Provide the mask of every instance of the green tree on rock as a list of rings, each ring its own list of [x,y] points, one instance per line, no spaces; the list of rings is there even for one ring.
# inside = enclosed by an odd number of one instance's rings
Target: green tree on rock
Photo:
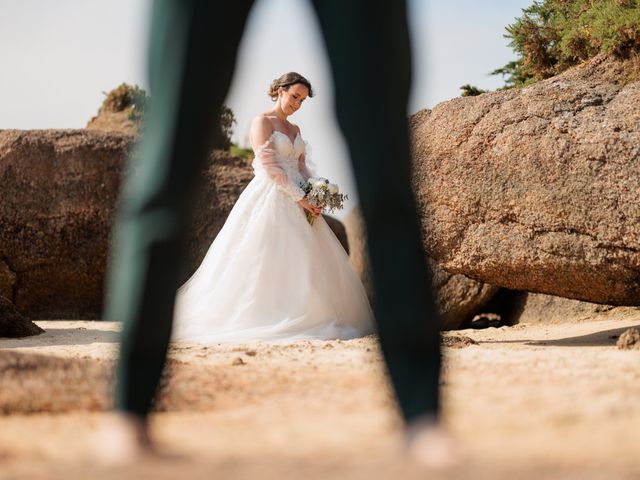
[[[523,10],[523,15],[506,28],[505,37],[510,40],[509,45],[517,55],[517,59],[491,73],[504,76],[506,88],[524,86],[555,75],[573,66],[588,60],[601,53],[605,53],[624,58],[640,53],[640,0],[535,0],[531,6]]]

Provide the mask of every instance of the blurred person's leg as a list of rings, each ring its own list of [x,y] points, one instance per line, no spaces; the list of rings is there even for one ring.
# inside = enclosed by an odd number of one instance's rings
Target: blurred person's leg
[[[156,0],[153,6],[149,59],[151,105],[139,151],[139,160],[133,164],[124,187],[115,236],[114,258],[109,274],[105,319],[123,321],[123,331],[117,385],[117,409],[143,420],[149,412],[163,369],[170,337],[175,295],[178,286],[186,222],[190,216],[191,203],[196,177],[210,150],[218,114],[228,90],[234,69],[238,47],[253,0],[218,1],[212,0]]]
[[[411,54],[405,2],[400,0],[314,0],[333,69],[337,117],[349,147],[367,232],[374,284],[375,312],[382,350],[403,416],[409,422],[426,418],[436,419],[439,411],[440,345],[439,319],[431,294],[431,280],[421,242],[421,232],[410,182],[410,152],[407,121],[407,107],[411,78]]]

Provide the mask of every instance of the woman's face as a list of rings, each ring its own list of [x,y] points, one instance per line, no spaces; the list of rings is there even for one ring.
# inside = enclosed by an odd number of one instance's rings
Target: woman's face
[[[279,94],[280,106],[283,112],[287,115],[291,115],[297,111],[301,106],[304,100],[307,98],[309,91],[305,85],[297,83],[289,86],[289,87],[286,91],[284,87],[280,87],[278,91]]]

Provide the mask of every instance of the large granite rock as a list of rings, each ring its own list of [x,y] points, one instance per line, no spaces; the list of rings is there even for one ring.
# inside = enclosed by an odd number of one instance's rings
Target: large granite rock
[[[130,135],[78,130],[6,131],[0,131],[0,180],[3,196],[0,206],[0,257],[7,267],[0,266],[0,284],[4,284],[4,290],[11,289],[9,297],[20,312],[31,318],[96,318],[101,310],[103,277],[110,228],[119,188],[123,160],[132,139]]]
[[[608,304],[623,305],[640,305],[640,204],[637,199],[640,186],[640,82],[632,80],[628,63],[600,56],[586,64],[523,89],[503,91],[452,100],[438,105],[431,111],[421,111],[411,118],[415,188],[425,226],[424,241],[429,254],[447,271],[462,274],[492,285]]]
[[[479,313],[484,305],[492,299],[499,289],[498,287],[476,281],[463,275],[450,273],[441,268],[434,260],[427,258],[433,275],[433,284],[436,303],[441,315],[444,329],[449,330],[459,328],[472,319],[475,314]],[[345,219],[345,223],[350,249],[350,263],[361,279],[371,302],[373,299],[373,286],[367,248],[366,232],[360,210],[357,206]]]
[[[110,235],[123,172],[124,161],[135,137],[124,133],[100,131],[70,130],[17,131],[0,131],[0,179],[3,195],[0,205],[0,295],[4,295],[27,317],[42,319],[71,318],[96,319],[102,313],[103,289]],[[202,174],[202,185],[192,226],[189,231],[189,255],[183,278],[197,266],[221,227],[235,201],[252,176],[250,166],[244,161],[218,153],[212,155]]]

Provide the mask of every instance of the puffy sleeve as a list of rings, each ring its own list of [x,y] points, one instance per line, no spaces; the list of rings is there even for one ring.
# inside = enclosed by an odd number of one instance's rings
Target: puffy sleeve
[[[271,139],[255,149],[255,157],[253,163],[253,167],[256,174],[262,173],[274,183],[277,185],[278,189],[287,194],[292,200],[297,201],[301,200],[306,195],[300,185],[291,180],[278,161],[276,151]]]

